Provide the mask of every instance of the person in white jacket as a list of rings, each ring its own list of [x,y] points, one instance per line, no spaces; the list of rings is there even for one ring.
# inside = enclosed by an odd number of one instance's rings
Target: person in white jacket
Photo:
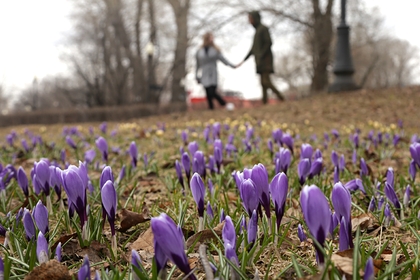
[[[197,82],[202,84],[206,91],[206,95],[208,103],[209,109],[214,110],[213,99],[217,100],[221,106],[225,106],[226,102],[217,92],[218,76],[217,65],[217,61],[219,60],[226,65],[236,69],[236,66],[229,62],[222,54],[218,46],[215,45],[214,41],[214,37],[211,32],[207,32],[203,37],[203,43],[199,50],[197,51],[196,56],[196,78]],[[200,68],[201,70],[201,77],[198,76]]]

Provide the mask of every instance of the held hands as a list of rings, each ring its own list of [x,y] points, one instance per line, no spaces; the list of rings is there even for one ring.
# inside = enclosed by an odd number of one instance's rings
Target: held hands
[[[243,64],[243,61],[241,62],[234,67],[235,69],[239,67]]]

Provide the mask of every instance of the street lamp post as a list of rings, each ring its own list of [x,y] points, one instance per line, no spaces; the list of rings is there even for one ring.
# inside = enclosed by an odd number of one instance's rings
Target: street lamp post
[[[149,41],[146,46],[147,59],[148,67],[148,88],[147,92],[148,92],[147,98],[147,102],[152,102],[152,101],[154,98],[154,96],[151,96],[154,94],[153,90],[154,85],[154,81],[153,62],[153,57],[155,48],[152,42],[150,41]]]
[[[337,40],[335,62],[333,70],[335,78],[333,84],[331,84],[329,88],[329,92],[338,92],[355,90],[359,88],[355,83],[353,79],[353,75],[354,71],[350,47],[349,34],[350,29],[346,22],[346,0],[341,0],[341,19],[340,23],[337,28]]]

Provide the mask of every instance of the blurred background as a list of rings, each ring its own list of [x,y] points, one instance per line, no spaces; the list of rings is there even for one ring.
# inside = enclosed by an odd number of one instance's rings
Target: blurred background
[[[264,24],[270,28],[272,38],[276,72],[273,76],[275,83],[291,99],[326,91],[333,78],[333,69],[336,27],[340,16],[340,0],[255,0],[251,1],[237,0],[20,0],[15,1],[0,1],[0,103],[1,113],[8,114],[12,112],[70,108],[86,108],[135,104],[182,102],[204,97],[204,90],[195,81],[195,53],[202,42],[202,35],[209,30],[215,34],[215,42],[221,49],[225,57],[234,64],[241,62],[251,47],[255,30],[248,22],[247,11],[260,10]],[[420,84],[419,58],[420,38],[417,34],[419,1],[401,0],[397,2],[392,0],[354,0],[347,3],[347,21],[351,29],[351,49],[355,71],[354,80],[361,88],[372,89]],[[219,89],[224,95],[244,99],[260,99],[261,91],[253,59],[249,60],[237,70],[219,64]]]

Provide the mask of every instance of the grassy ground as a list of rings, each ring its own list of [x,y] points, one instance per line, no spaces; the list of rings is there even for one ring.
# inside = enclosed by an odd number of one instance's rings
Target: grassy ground
[[[81,244],[77,218],[69,219],[66,210],[61,209],[53,193],[53,211],[49,215],[50,230],[49,245],[52,258],[56,244],[61,240],[63,248],[61,263],[73,273],[79,272],[84,256],[88,254],[92,269],[92,278],[95,270],[101,270],[102,279],[122,279],[130,277],[130,261],[131,249],[135,249],[140,255],[149,278],[153,278],[153,236],[148,219],[164,212],[182,227],[187,244],[189,264],[198,278],[206,278],[197,248],[190,237],[199,239],[208,245],[207,256],[217,269],[217,275],[223,278],[233,277],[224,253],[221,231],[224,225],[219,223],[221,209],[230,216],[237,229],[237,252],[240,264],[235,276],[253,278],[255,274],[267,279],[308,277],[308,279],[352,277],[356,279],[363,277],[366,261],[370,255],[374,260],[376,276],[382,279],[394,277],[401,279],[418,277],[419,254],[418,181],[411,181],[408,175],[408,168],[411,158],[409,150],[411,135],[419,132],[420,105],[420,86],[400,89],[370,90],[330,95],[324,94],[278,104],[234,111],[195,111],[129,121],[125,123],[108,123],[107,133],[100,132],[98,123],[84,124],[68,124],[67,127],[76,127],[82,136],[71,135],[78,147],[75,151],[66,144],[63,135],[63,125],[2,128],[0,134],[1,140],[14,129],[19,137],[12,147],[5,144],[0,157],[3,167],[10,163],[17,168],[22,165],[28,175],[35,161],[45,158],[57,161],[64,170],[64,163],[60,162],[61,150],[65,150],[67,163],[78,165],[78,160],[83,160],[85,151],[96,149],[96,160],[88,166],[90,179],[95,189],[88,197],[90,234],[88,243]],[[297,227],[300,223],[308,236],[309,232],[298,201],[301,187],[298,181],[297,167],[302,143],[309,143],[323,154],[323,172],[305,183],[317,185],[329,200],[333,184],[333,167],[330,156],[333,149],[346,158],[346,169],[340,176],[343,183],[359,177],[363,180],[367,195],[358,191],[352,194],[353,240],[357,249],[338,252],[338,228],[332,238],[327,239],[325,248],[326,262],[323,270],[317,266],[312,238],[301,243],[297,235]],[[288,172],[290,190],[286,204],[286,211],[277,237],[265,217],[259,221],[258,239],[253,247],[242,247],[247,231],[240,233],[239,226],[241,219],[246,216],[239,193],[230,173],[262,163],[267,168],[269,183],[275,174],[272,154],[267,147],[267,141],[272,138],[272,129],[281,129],[295,138],[293,161]],[[216,216],[211,221],[206,215],[205,232],[200,234],[211,238],[197,237],[198,219],[195,203],[188,188],[184,197],[174,169],[175,160],[180,160],[180,147],[189,148],[180,138],[181,131],[188,130],[188,142],[197,141],[207,160],[213,153],[213,144],[205,142],[202,130],[216,122],[222,124],[220,137],[225,144],[232,133],[238,153],[231,157],[225,154],[221,173],[209,175],[216,189],[211,196],[208,190],[204,202],[210,201]],[[117,185],[119,213],[117,227],[129,227],[128,231],[117,233],[118,249],[114,255],[110,247],[110,230],[108,224],[101,231],[101,197],[98,189],[103,162],[94,140],[102,135],[108,142],[110,153],[108,163],[116,179],[123,165],[127,166],[127,174]],[[35,252],[24,252],[22,248],[35,248],[36,241],[26,241],[23,227],[21,223],[9,234],[11,246],[0,248],[0,255],[6,259],[11,279],[21,279],[36,267]],[[372,197],[385,197],[383,186],[376,194],[375,182],[384,182],[386,171],[391,166],[396,174],[395,187],[398,198],[402,203],[406,184],[412,184],[411,204],[401,212],[391,205],[394,221],[386,225],[383,208],[369,213],[367,208]],[[23,204],[31,211],[40,198],[46,204],[45,194],[36,195],[32,192],[27,202],[17,183],[13,180],[6,188],[7,196],[2,198],[0,224],[12,228],[12,220]],[[139,167],[132,169],[127,149],[134,140],[139,150]],[[39,134],[44,142],[26,152],[19,141],[26,139],[31,147],[31,139]],[[356,149],[357,161],[354,165],[351,160],[355,147],[349,136],[359,130],[361,145]],[[368,136],[370,130],[383,133],[383,142],[376,147]],[[166,270],[170,278],[182,279],[182,273],[169,262]],[[246,151],[243,140],[251,126],[255,133],[250,139],[251,151]],[[365,158],[369,170],[368,176],[360,176],[360,158]],[[399,135],[401,139],[395,148],[392,143],[393,135]],[[332,128],[339,131],[341,139],[335,139],[331,134]],[[142,161],[144,153],[150,158],[146,166]],[[89,134],[89,127],[93,127],[95,133]],[[329,140],[324,140],[324,133],[329,134]],[[121,210],[128,209],[136,213]]]

